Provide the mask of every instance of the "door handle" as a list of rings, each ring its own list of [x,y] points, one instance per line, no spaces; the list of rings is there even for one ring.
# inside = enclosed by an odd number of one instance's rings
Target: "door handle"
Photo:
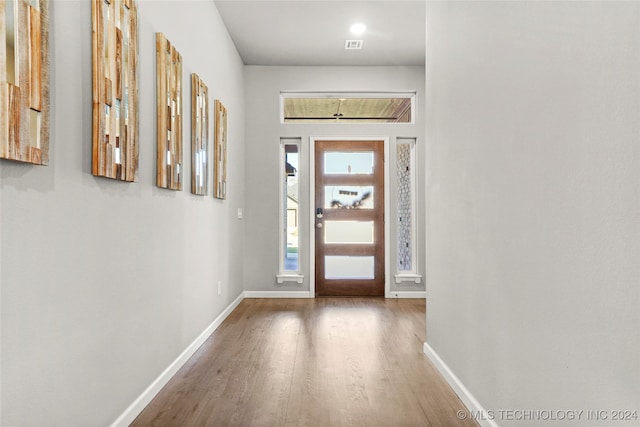
[[[316,218],[321,219],[323,218],[323,209],[321,208],[317,208],[316,211]]]

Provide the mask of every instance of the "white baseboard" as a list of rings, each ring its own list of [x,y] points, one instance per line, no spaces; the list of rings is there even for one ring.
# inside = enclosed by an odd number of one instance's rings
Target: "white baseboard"
[[[244,298],[314,298],[314,295],[308,291],[244,291]],[[411,298],[422,299],[426,298],[426,291],[390,291],[385,296],[385,298],[396,298],[400,299],[405,298]]]
[[[244,298],[314,298],[314,296],[308,291],[244,291]]]
[[[471,414],[487,414],[487,412],[471,393],[451,370],[435,351],[426,341],[423,346],[423,351],[425,354],[443,376],[447,382],[458,396]],[[490,419],[483,419],[487,417],[476,417],[476,421],[483,427],[499,427],[497,423]]]
[[[171,365],[164,370],[160,375],[131,405],[112,423],[111,427],[128,427],[159,392],[187,361],[240,303],[244,298],[244,294],[241,294],[197,337],[178,357]]]
[[[389,291],[385,298],[394,298],[401,299],[405,298],[410,299],[422,299],[426,298],[426,291]]]

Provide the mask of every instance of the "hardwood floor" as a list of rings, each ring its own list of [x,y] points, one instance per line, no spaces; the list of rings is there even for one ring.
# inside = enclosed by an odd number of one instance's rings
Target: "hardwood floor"
[[[318,298],[314,299],[245,299],[138,417],[132,426],[476,426],[475,421],[459,421],[455,413],[465,407],[422,352],[425,335],[425,300],[370,298]]]

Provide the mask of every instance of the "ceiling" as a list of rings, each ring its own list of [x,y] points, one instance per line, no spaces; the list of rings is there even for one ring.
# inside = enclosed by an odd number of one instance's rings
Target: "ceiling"
[[[377,66],[400,65],[425,65],[425,0],[370,1],[332,0],[294,0],[284,1],[214,0],[219,12],[243,60],[246,65],[332,66]],[[348,28],[355,22],[363,22],[367,27],[366,33],[359,36],[353,35]],[[345,50],[345,41],[355,39],[364,41],[362,50]]]

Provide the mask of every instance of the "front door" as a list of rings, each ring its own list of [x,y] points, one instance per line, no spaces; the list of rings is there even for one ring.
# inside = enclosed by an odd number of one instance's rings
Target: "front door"
[[[384,296],[385,271],[384,204],[384,141],[332,141],[315,140],[315,287],[317,296]]]

